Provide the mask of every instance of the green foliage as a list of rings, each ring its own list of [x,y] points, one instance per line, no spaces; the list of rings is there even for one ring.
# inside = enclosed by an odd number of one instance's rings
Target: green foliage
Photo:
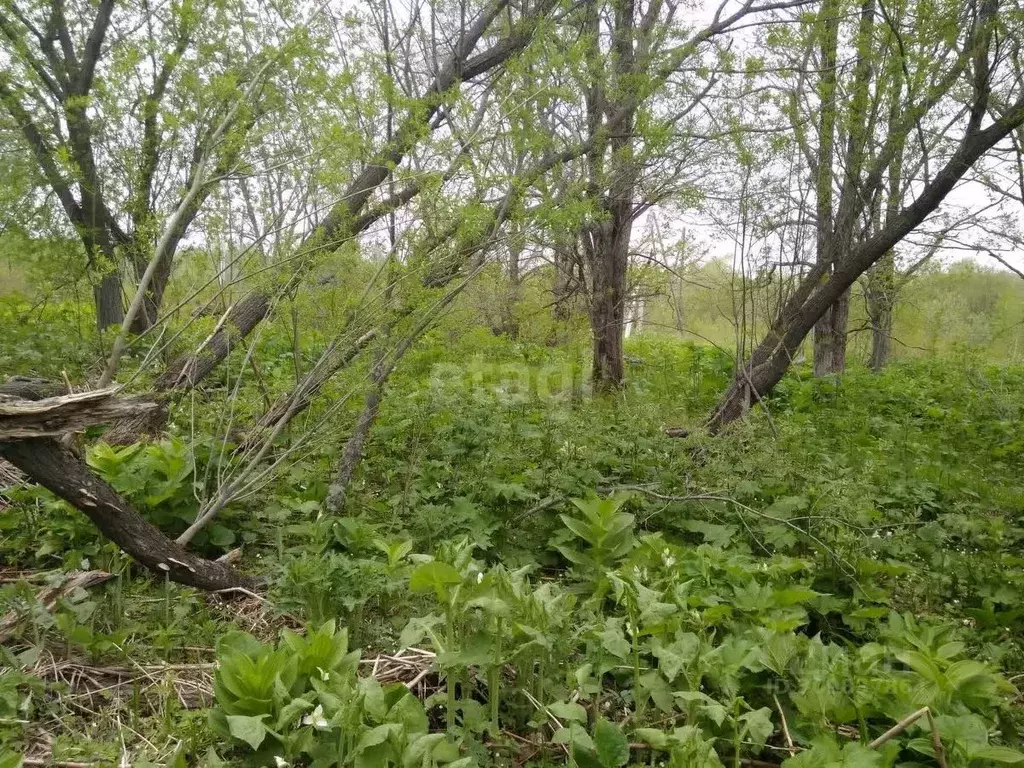
[[[583,570],[598,574],[615,565],[627,556],[635,544],[633,533],[634,516],[630,514],[618,511],[628,499],[624,497],[602,499],[595,497],[571,500],[583,517],[574,517],[564,514],[560,515],[563,524],[588,547],[583,551],[559,544],[558,549],[569,561]]]
[[[670,439],[661,430],[703,413],[731,375],[731,358],[716,351],[647,334],[628,340],[629,388],[614,402],[587,399],[579,372],[587,366],[578,347],[554,347],[442,323],[397,371],[341,516],[323,515],[321,503],[333,455],[299,460],[255,498],[226,511],[219,523],[245,548],[247,565],[270,578],[273,608],[299,616],[320,629],[270,645],[237,638],[190,592],[131,580],[123,557],[102,541],[82,516],[40,489],[18,488],[0,522],[6,559],[29,565],[108,567],[121,575],[115,584],[47,610],[26,585],[5,587],[3,607],[21,618],[16,644],[100,664],[125,664],[135,657],[181,661],[188,647],[220,641],[215,727],[174,714],[159,729],[186,731],[189,760],[213,747],[237,765],[346,760],[397,764],[405,759],[501,761],[524,750],[509,732],[539,744],[539,759],[608,767],[630,762],[715,767],[746,759],[816,765],[928,765],[934,759],[925,719],[874,751],[863,746],[922,705],[931,707],[951,766],[1013,765],[1022,724],[1011,682],[1024,671],[1021,531],[1024,371],[963,360],[903,362],[877,376],[854,368],[843,379],[816,380],[797,367],[762,409],[727,436]],[[170,533],[190,521],[217,470],[220,447],[213,440],[172,438],[142,447],[90,449],[89,461],[143,512]],[[346,640],[328,625],[341,619],[356,643],[387,651],[412,645],[437,653],[426,678],[434,694],[421,703],[398,688],[378,688],[359,677]],[[287,338],[271,328],[261,352],[270,387],[290,387],[295,365]],[[120,750],[114,730],[70,745],[67,759]],[[219,416],[197,400],[197,436]],[[780,707],[800,752],[790,759],[781,732]],[[259,412],[258,393],[244,387],[240,411]],[[390,713],[400,693],[415,717]],[[316,644],[319,664],[303,663],[307,642]],[[227,538],[199,543],[214,551]]]
[[[172,438],[157,443],[135,444],[121,448],[113,447],[101,442],[92,447],[88,455],[88,464],[118,491],[144,512],[155,525],[170,534],[179,534],[196,519],[199,507],[196,490],[203,487],[201,467],[197,472],[196,445],[189,446],[182,439]],[[219,523],[213,523],[198,534],[197,544],[207,544],[226,549],[235,543],[235,535],[232,530]]]
[[[417,765],[434,766],[459,762],[459,747],[428,731],[428,721],[420,701],[401,683],[382,686],[372,678],[358,678],[359,651],[348,651],[347,632],[330,621],[302,636],[284,629],[279,643],[268,647],[246,633],[231,633],[220,639],[217,649],[218,667],[214,684],[216,705],[210,714],[211,727],[241,754],[243,764],[264,765],[302,760],[313,766],[347,764],[362,766]]]

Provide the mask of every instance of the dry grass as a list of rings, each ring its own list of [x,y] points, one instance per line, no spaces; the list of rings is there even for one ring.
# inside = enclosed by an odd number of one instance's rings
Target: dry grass
[[[18,469],[3,459],[0,459],[0,513],[4,513],[11,503],[6,496],[7,492],[20,487],[25,483],[25,477]]]

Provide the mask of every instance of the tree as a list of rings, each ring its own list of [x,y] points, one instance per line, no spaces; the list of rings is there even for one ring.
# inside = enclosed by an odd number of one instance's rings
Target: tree
[[[728,14],[729,2],[721,2],[708,25],[689,27],[676,20],[679,3],[652,0],[645,5],[631,0],[613,0],[607,4],[592,0],[585,5],[582,34],[586,47],[582,80],[584,132],[595,144],[581,173],[584,197],[593,210],[579,228],[579,254],[587,280],[593,347],[592,378],[595,392],[612,392],[624,383],[623,342],[627,295],[627,278],[634,221],[648,208],[676,194],[688,184],[687,174],[703,162],[688,118],[707,99],[718,81],[717,69],[730,58],[725,46],[715,49],[715,41],[744,19],[769,10],[808,4],[800,1],[756,4],[751,0]]]
[[[867,22],[875,12],[872,2],[862,2],[856,29],[870,31],[874,55],[868,56],[864,37],[852,48],[862,51],[851,83],[855,90],[844,97],[857,130],[849,133],[840,193],[826,256],[800,277],[798,284],[776,316],[762,341],[738,368],[733,381],[708,423],[715,432],[745,413],[745,403],[763,399],[782,377],[804,338],[844,295],[853,283],[928,218],[978,161],[1024,123],[1024,96],[1017,53],[1001,43],[1020,34],[1020,19],[1010,5],[987,0],[963,5],[899,4],[888,2],[878,8],[883,23]],[[900,190],[891,203],[892,212],[877,229],[871,229],[871,201],[877,201],[887,178],[896,179],[890,169],[900,157],[901,177],[915,180],[889,186]],[[816,17],[800,27],[806,45],[820,39],[831,22],[823,8]],[[876,119],[896,82],[902,82],[899,113],[889,125]],[[807,124],[794,119],[799,110],[817,108],[797,101],[794,89],[787,106],[791,124]],[[804,130],[794,134],[808,158],[817,157]],[[864,60],[882,62],[888,66],[866,67]],[[904,141],[908,135],[917,135],[921,141]],[[937,172],[931,168],[941,158]]]
[[[141,281],[152,259],[154,266],[132,326],[134,332],[144,331],[156,320],[176,252],[213,188],[235,169],[246,147],[245,136],[263,113],[259,105],[245,104],[240,110],[235,96],[258,69],[252,59],[268,55],[256,29],[251,29],[250,55],[239,44],[227,6],[216,12],[208,3],[185,0],[156,8],[104,0],[100,4],[56,2],[24,5],[8,0],[0,11],[0,39],[12,66],[0,76],[0,101],[20,130],[23,146],[33,156],[40,178],[56,198],[67,225],[79,236],[95,287],[97,322],[101,329],[124,320],[124,301],[121,277],[125,268]]]

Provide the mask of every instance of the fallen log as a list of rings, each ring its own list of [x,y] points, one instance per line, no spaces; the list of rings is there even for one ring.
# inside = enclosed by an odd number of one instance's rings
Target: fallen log
[[[126,413],[159,407],[156,402],[146,397],[118,398],[114,389],[29,400],[5,394],[0,387],[0,456],[22,471],[29,479],[43,486],[85,514],[103,534],[144,567],[176,582],[208,590],[255,586],[259,581],[238,573],[225,564],[198,557],[169,539],[139,513],[111,486],[93,473],[85,462],[57,439],[60,435],[122,417]]]

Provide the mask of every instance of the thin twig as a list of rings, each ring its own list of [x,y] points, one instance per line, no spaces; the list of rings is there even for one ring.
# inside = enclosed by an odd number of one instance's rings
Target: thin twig
[[[791,756],[795,756],[797,751],[792,739],[784,712],[780,702],[777,696],[773,693],[773,699],[780,717],[782,730],[786,743],[786,744]]]

